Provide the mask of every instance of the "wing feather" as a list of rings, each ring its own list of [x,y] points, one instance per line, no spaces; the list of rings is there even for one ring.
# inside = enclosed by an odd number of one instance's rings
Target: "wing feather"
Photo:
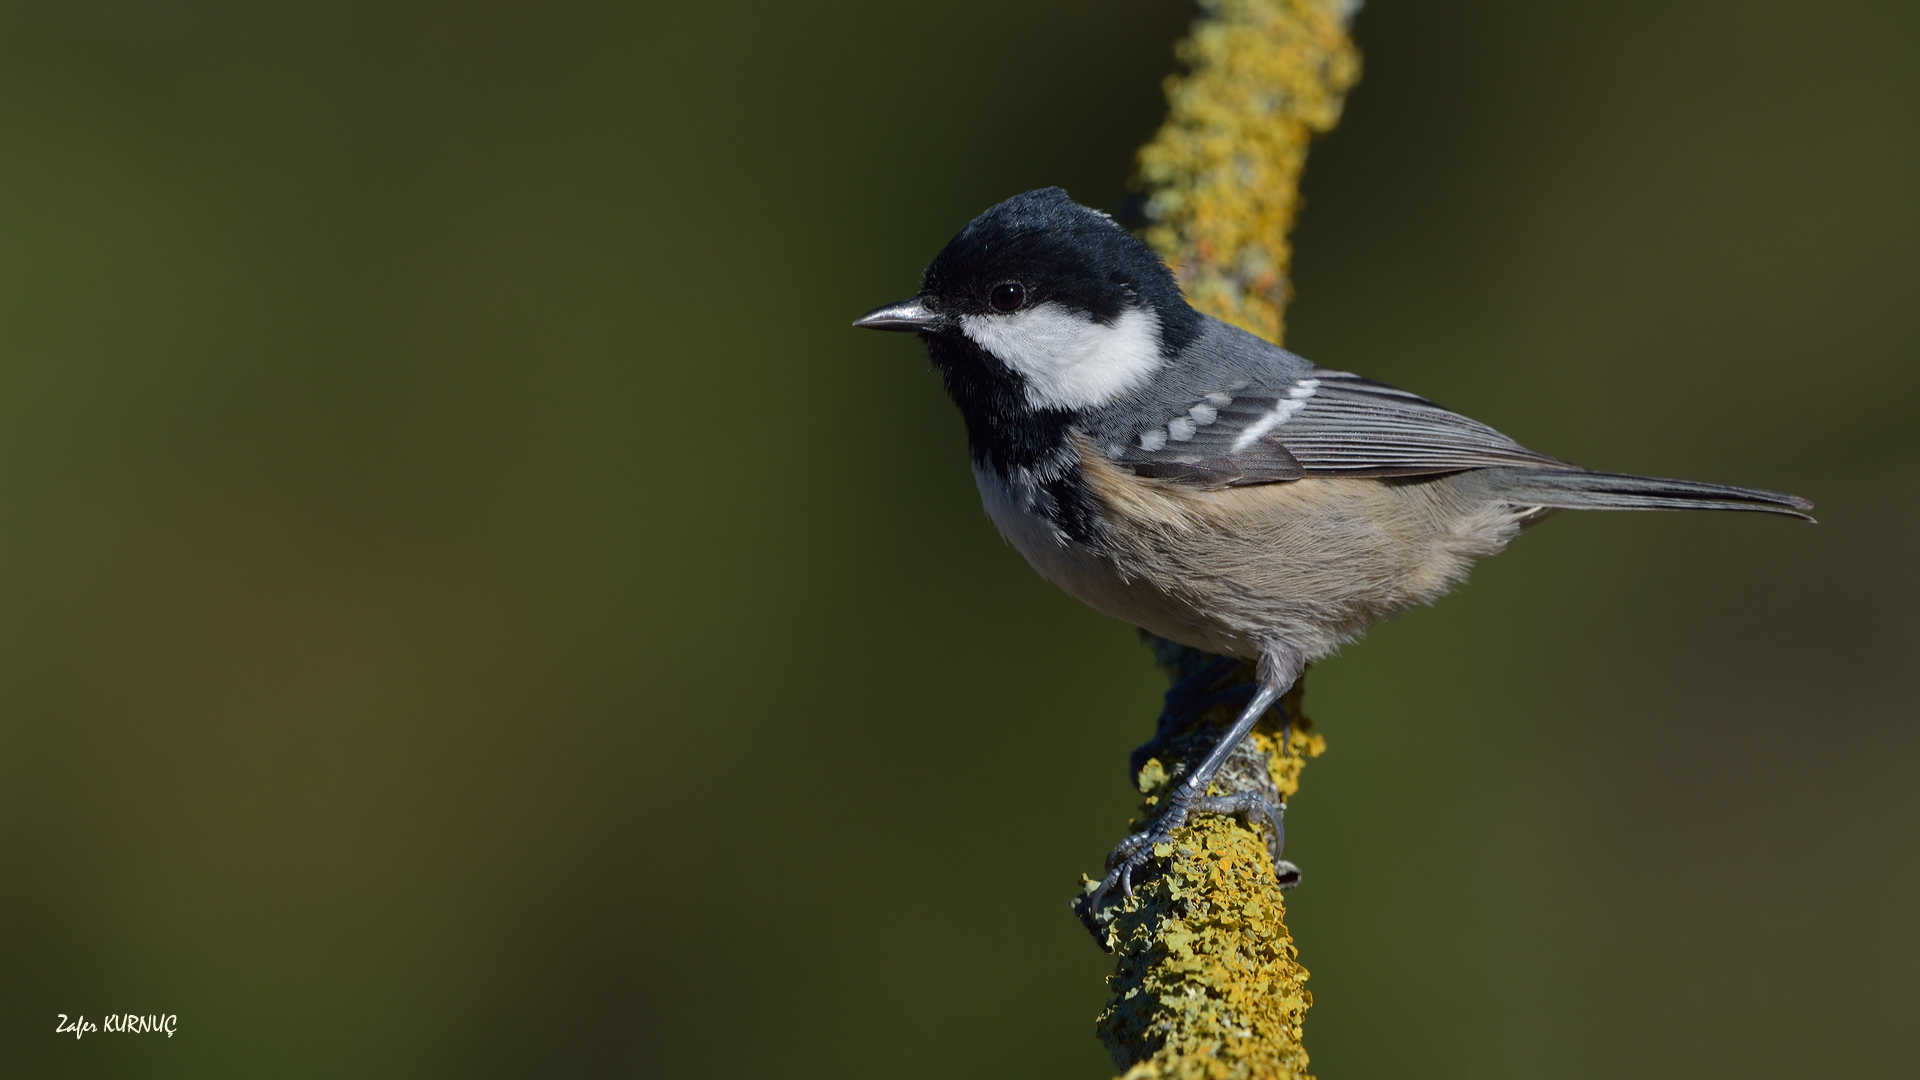
[[[1343,372],[1315,367],[1279,349],[1272,350],[1293,363],[1262,364],[1224,389],[1211,392],[1184,406],[1167,409],[1158,426],[1148,427],[1144,418],[1124,442],[1116,436],[1104,444],[1109,458],[1142,474],[1210,488],[1279,482],[1307,476],[1386,477],[1423,475],[1489,467],[1573,468],[1568,464],[1527,449],[1494,429],[1412,393]]]

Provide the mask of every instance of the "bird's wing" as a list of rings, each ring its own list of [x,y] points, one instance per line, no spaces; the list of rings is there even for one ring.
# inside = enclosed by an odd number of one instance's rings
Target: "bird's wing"
[[[1222,389],[1207,393],[1160,423],[1095,441],[1109,459],[1140,474],[1208,488],[1280,482],[1310,476],[1382,477],[1411,476],[1493,466],[1572,467],[1527,449],[1490,427],[1413,394],[1351,374],[1305,365],[1266,365]]]

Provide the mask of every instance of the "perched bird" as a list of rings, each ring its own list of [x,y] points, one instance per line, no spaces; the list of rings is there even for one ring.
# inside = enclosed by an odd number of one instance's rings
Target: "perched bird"
[[[1257,690],[1215,749],[1176,785],[1157,820],[1116,847],[1089,911],[1115,886],[1130,894],[1133,872],[1194,812],[1235,813],[1266,821],[1277,866],[1284,810],[1256,795],[1208,796],[1208,784],[1239,742],[1310,664],[1394,613],[1440,596],[1527,526],[1560,509],[1745,510],[1807,518],[1810,502],[1790,495],[1703,483],[1591,472],[1525,448],[1490,427],[1407,392],[1312,362],[1190,307],[1165,262],[1107,215],[1076,204],[1058,187],[1015,195],[966,224],[927,267],[919,295],[861,316],[854,327],[917,332],[965,419],[976,481],[990,518],[1039,573],[1091,607],[1158,635],[1223,657],[1257,661]]]

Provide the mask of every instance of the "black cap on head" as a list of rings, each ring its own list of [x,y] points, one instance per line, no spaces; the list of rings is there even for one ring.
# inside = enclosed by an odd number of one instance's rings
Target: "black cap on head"
[[[1051,302],[1085,313],[1108,325],[1130,308],[1147,307],[1158,315],[1165,348],[1175,351],[1198,333],[1201,316],[1186,304],[1173,275],[1158,255],[1105,214],[1077,204],[1059,187],[1048,187],[1016,195],[983,212],[958,233],[927,268],[920,297],[946,317],[1009,310],[992,304],[994,289],[1011,282],[1020,286],[1021,307]]]

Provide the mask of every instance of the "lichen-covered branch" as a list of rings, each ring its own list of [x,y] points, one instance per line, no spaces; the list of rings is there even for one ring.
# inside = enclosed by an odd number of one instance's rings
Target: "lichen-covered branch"
[[[1140,150],[1138,181],[1147,197],[1145,239],[1175,266],[1188,297],[1200,309],[1278,343],[1281,339],[1291,251],[1287,237],[1299,207],[1298,183],[1311,136],[1336,125],[1346,93],[1359,76],[1359,58],[1346,30],[1357,0],[1203,0],[1190,36],[1175,47],[1186,72],[1168,78],[1169,117],[1152,141]]]
[[[1310,136],[1333,126],[1360,66],[1346,29],[1354,0],[1203,0],[1191,36],[1176,47],[1186,72],[1168,79],[1169,117],[1154,139],[1140,151],[1138,180],[1145,196],[1145,238],[1173,265],[1190,300],[1200,309],[1277,342],[1281,337],[1291,251],[1286,237],[1299,207],[1298,182]],[[1311,999],[1285,919],[1283,898],[1264,839],[1241,822],[1217,815],[1198,815],[1155,855],[1165,859],[1165,871],[1141,883],[1109,918],[1082,912],[1119,964],[1109,983],[1114,995],[1096,1022],[1099,1035],[1128,1080],[1290,1078],[1307,1076],[1301,1026]],[[1325,748],[1299,710],[1303,687],[1298,683],[1216,777],[1215,793],[1257,789],[1282,802],[1295,794],[1304,762]],[[1187,763],[1201,759],[1233,716],[1230,701],[1184,721],[1163,716],[1162,730],[1134,756],[1135,775],[1151,815]],[[1213,659],[1198,651],[1151,638],[1163,667],[1176,682]],[[1220,687],[1253,678],[1245,665]]]
[[[1264,839],[1234,818],[1200,814],[1157,854],[1169,860],[1166,871],[1147,880],[1096,929],[1119,963],[1109,983],[1115,994],[1097,1021],[1098,1034],[1131,1080],[1164,1077],[1302,1077],[1308,1060],[1301,1044],[1301,1024],[1311,999],[1284,920],[1282,892]],[[1277,803],[1297,792],[1302,768],[1326,746],[1301,711],[1302,686],[1297,684],[1229,760],[1213,782],[1218,793],[1256,789]],[[1222,680],[1216,690],[1225,700],[1197,716],[1164,715],[1154,739],[1135,752],[1133,765],[1149,814],[1161,805],[1185,763],[1203,758],[1244,700],[1226,691],[1254,677],[1249,663]],[[1162,667],[1177,682],[1213,660],[1205,653],[1150,637]]]

